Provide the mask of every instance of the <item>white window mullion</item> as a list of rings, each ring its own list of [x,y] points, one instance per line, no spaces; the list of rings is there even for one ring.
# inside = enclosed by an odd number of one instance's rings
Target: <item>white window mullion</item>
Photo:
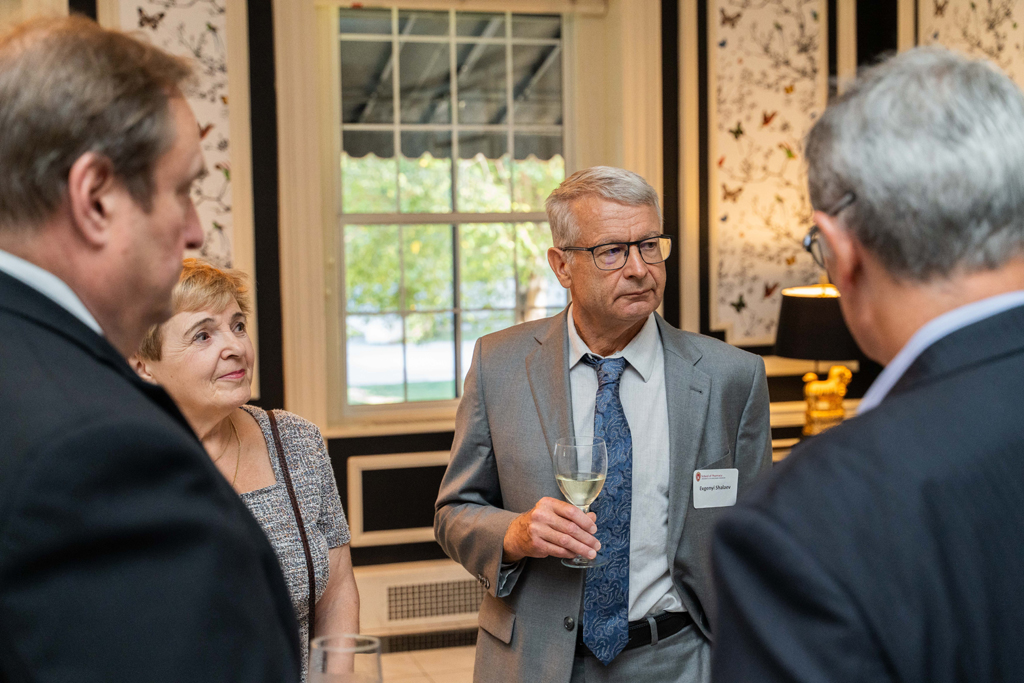
[[[449,33],[450,105],[452,145],[452,205],[454,213],[458,211],[458,190],[459,140],[460,125],[459,114],[458,69],[455,38],[456,28],[455,9],[449,9]]]
[[[395,161],[396,212],[401,213],[401,184],[400,180],[401,172],[401,131],[400,124],[401,120],[400,83],[400,55],[401,43],[399,39],[398,20],[398,7],[392,7],[392,38],[393,60],[392,77],[393,83],[392,87],[393,93],[393,138]]]
[[[506,12],[505,21],[506,83],[506,97],[507,149],[509,156],[509,169],[510,179],[509,183],[510,201],[514,205],[515,199],[515,167],[513,101],[514,96],[513,73],[512,26],[512,12]]]
[[[450,101],[452,128],[452,204],[453,212],[458,212],[460,148],[460,132],[459,77],[456,32],[456,13],[453,7],[449,11]],[[457,224],[451,223],[452,247],[452,300],[453,310],[451,314],[453,329],[454,388],[456,398],[461,397],[461,369],[462,365],[461,348],[462,332],[461,328],[462,318],[460,311],[461,299],[461,267],[460,232]]]
[[[399,270],[400,274],[399,301],[401,329],[401,336],[403,371],[403,400],[408,403],[408,364],[406,322],[406,316],[408,309],[406,286],[405,249],[405,225],[399,225]]]

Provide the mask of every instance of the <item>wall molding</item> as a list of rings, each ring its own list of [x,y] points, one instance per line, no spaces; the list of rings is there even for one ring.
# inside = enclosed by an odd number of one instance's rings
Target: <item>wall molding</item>
[[[856,78],[858,61],[857,46],[857,0],[837,0],[836,9],[837,43],[836,47],[837,59],[837,94],[842,94],[850,83]]]
[[[700,333],[700,202],[701,198],[700,175],[699,104],[700,100],[698,0],[680,0],[679,23],[680,129],[679,136],[681,146],[679,175],[680,217],[680,329]]]
[[[259,312],[255,302],[255,290],[258,286],[255,264],[255,226],[253,202],[253,181],[248,28],[248,9],[246,0],[226,0],[226,30],[228,71],[229,125],[233,140],[231,149],[232,197],[232,257],[233,267],[250,275],[252,286],[253,317],[249,329],[258,357],[259,343]],[[258,362],[254,368],[251,397],[258,399],[260,395],[260,370]]]
[[[322,210],[321,154],[325,141],[317,124],[319,66],[317,56],[318,47],[315,9],[313,3],[275,0],[273,4],[278,126],[280,233],[280,269],[281,279],[283,368],[285,383],[285,408],[310,420],[322,428],[327,427],[327,350],[325,298],[325,246]]]
[[[430,451],[415,453],[403,453],[386,455],[354,456],[347,459],[348,518],[352,547],[414,543],[434,541],[433,527],[421,527],[367,532],[364,529],[362,473],[371,470],[403,469],[436,466],[447,466],[450,455],[448,451]]]
[[[0,25],[8,23],[17,23],[38,16],[67,16],[69,12],[69,0],[0,0]]]
[[[917,7],[916,0],[898,0],[897,7],[897,30],[898,50],[902,52],[917,45]]]
[[[634,4],[626,0],[609,0],[607,13],[601,16],[575,15],[567,17],[566,47],[568,76],[565,80],[573,104],[567,114],[569,136],[574,140],[573,166],[567,167],[567,172],[596,165],[611,165],[626,168],[644,177],[663,198],[661,43],[660,3],[651,0]]]

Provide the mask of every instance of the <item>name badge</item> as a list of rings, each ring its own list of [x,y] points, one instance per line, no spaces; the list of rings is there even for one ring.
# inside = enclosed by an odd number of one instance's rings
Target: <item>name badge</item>
[[[693,477],[693,499],[694,509],[732,506],[736,504],[738,488],[738,469],[708,469],[695,471]]]

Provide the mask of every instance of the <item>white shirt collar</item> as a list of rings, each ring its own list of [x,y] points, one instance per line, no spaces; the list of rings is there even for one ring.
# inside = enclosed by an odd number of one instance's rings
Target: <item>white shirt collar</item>
[[[910,366],[926,349],[939,340],[958,330],[980,321],[1024,304],[1024,290],[998,295],[965,305],[936,317],[921,327],[877,377],[859,404],[858,414],[862,414],[878,406]]]
[[[630,366],[634,368],[641,376],[645,383],[649,380],[654,369],[661,343],[660,335],[654,313],[651,313],[642,328],[624,349],[609,356],[609,358],[624,357]],[[572,369],[584,355],[591,354],[599,358],[603,357],[591,351],[579,335],[575,326],[572,313],[573,308],[571,304],[567,314],[567,324],[570,346],[569,368]]]
[[[0,270],[46,296],[61,306],[102,337],[103,331],[95,319],[72,289],[63,281],[55,275],[32,263],[0,249]]]

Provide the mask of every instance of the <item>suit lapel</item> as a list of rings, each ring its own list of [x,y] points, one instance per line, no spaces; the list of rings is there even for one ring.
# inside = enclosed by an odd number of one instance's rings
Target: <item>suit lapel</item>
[[[695,367],[701,356],[700,351],[688,341],[683,333],[667,324],[659,315],[657,319],[664,349],[666,395],[668,408],[670,465],[669,469],[668,550],[671,565],[681,539],[683,525],[691,495],[691,478],[700,450],[709,404],[711,381],[709,376]]]
[[[538,331],[536,338],[540,345],[526,357],[526,370],[532,396],[536,406],[543,434],[551,457],[557,440],[574,434],[569,383],[568,352],[568,336],[566,326],[566,311],[551,319],[551,325]]]

